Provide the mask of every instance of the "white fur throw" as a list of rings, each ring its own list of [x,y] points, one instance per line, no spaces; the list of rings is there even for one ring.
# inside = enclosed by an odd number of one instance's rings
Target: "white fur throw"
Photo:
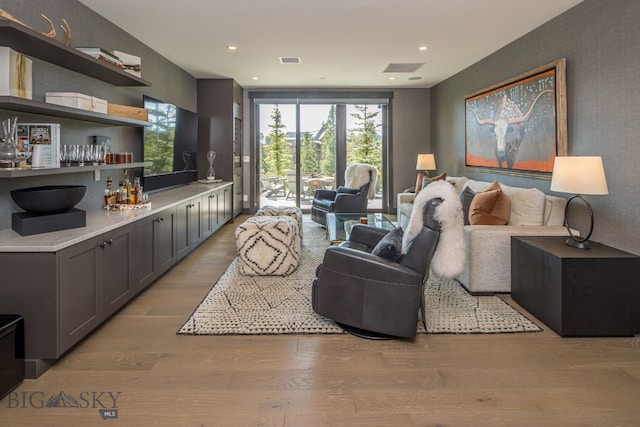
[[[443,180],[430,183],[416,195],[410,219],[403,237],[403,253],[407,250],[409,243],[421,232],[423,225],[423,209],[426,202],[434,198],[440,198],[444,200],[435,210],[434,217],[440,224],[441,228],[439,240],[431,264],[431,269],[436,276],[442,278],[453,278],[461,274],[464,268],[466,254],[464,238],[464,228],[461,203],[457,192],[451,184]]]
[[[374,166],[367,164],[352,164],[345,170],[345,183],[348,188],[358,189],[368,183],[370,179],[369,175],[369,171],[371,171],[371,182],[369,187],[367,196],[370,200],[374,199],[376,190],[378,170]]]

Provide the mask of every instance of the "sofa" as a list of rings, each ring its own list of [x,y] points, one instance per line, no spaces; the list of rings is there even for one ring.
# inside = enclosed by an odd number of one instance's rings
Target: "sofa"
[[[464,233],[466,258],[464,271],[456,278],[471,294],[478,295],[500,293],[509,293],[511,289],[511,236],[534,235],[569,236],[564,224],[564,212],[567,199],[546,194],[535,188],[510,187],[500,183],[501,190],[510,200],[510,212],[506,225],[464,225]],[[405,228],[413,207],[414,193],[398,193],[397,198],[397,226]],[[477,194],[488,188],[493,182],[474,180],[464,177],[447,177],[447,181],[451,183],[461,196],[467,187]]]

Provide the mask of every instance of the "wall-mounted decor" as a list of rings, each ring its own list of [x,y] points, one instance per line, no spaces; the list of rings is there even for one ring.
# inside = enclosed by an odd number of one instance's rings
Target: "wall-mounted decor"
[[[565,58],[475,92],[465,98],[466,122],[466,167],[489,168],[496,172],[550,177],[555,157],[567,154],[566,81],[565,73],[566,67]]]

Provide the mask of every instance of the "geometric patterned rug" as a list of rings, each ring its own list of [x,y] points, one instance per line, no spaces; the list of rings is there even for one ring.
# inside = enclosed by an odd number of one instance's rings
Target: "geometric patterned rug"
[[[329,244],[325,237],[325,230],[305,215],[303,227],[304,231],[301,252],[301,264],[290,276],[243,276],[239,274],[237,257],[233,260],[225,272],[177,333],[187,335],[252,335],[275,334],[343,334],[343,330],[332,321],[316,314],[311,308],[311,288],[316,268],[321,262],[325,251]],[[417,318],[418,333],[451,333],[456,334],[534,332],[542,330],[497,296],[470,296],[456,280],[441,280],[431,276],[425,287],[427,332]]]

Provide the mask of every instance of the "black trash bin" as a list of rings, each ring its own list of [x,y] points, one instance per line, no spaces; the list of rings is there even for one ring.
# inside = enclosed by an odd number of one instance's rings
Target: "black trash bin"
[[[24,352],[24,321],[22,317],[18,315],[0,315],[0,400],[8,394],[19,385],[23,380],[25,375]]]

